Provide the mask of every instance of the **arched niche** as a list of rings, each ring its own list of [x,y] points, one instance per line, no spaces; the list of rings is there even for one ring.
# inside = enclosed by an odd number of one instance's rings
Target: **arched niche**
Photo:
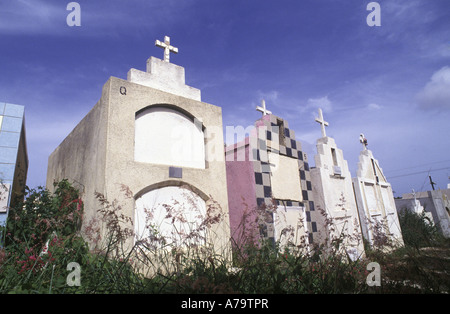
[[[169,106],[158,105],[145,108],[136,113],[135,122],[135,161],[148,163],[169,165],[180,167],[187,167],[205,169],[205,143],[202,123],[186,112],[174,106]]]
[[[205,243],[206,231],[202,224],[206,217],[206,202],[201,196],[186,187],[180,186],[165,186],[141,193],[136,202],[134,225],[135,233],[135,240],[147,247],[156,248],[160,248],[168,245],[173,246],[183,246],[195,244],[200,245]]]

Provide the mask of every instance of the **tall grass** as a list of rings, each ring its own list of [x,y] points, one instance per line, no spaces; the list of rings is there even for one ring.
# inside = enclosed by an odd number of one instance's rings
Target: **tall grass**
[[[326,245],[312,246],[304,241],[279,241],[274,243],[259,236],[258,229],[244,231],[251,241],[240,241],[232,237],[229,241],[229,247],[233,247],[233,260],[227,248],[214,248],[215,227],[226,222],[228,218],[216,202],[209,203],[200,224],[191,225],[182,235],[173,233],[174,239],[162,239],[155,221],[147,220],[147,226],[151,232],[147,239],[135,239],[133,224],[130,218],[123,214],[123,207],[116,201],[109,202],[101,193],[96,195],[99,202],[98,217],[86,222],[82,234],[80,222],[84,209],[77,192],[66,180],[56,184],[57,190],[52,196],[46,189],[30,190],[23,204],[11,210],[6,231],[6,245],[0,252],[0,293],[243,293],[385,293],[410,292],[448,292],[448,263],[436,259],[431,252],[416,251],[414,256],[404,248],[389,253],[374,249],[367,252],[366,257],[354,261],[348,258],[344,245],[346,235],[342,232],[330,238]],[[368,262],[380,262],[382,269],[382,287],[369,287],[366,282]],[[69,278],[73,270],[66,267],[74,261],[80,265],[80,285],[71,285]],[[171,218],[180,222],[185,220],[184,207],[166,208]],[[276,209],[271,208],[255,209],[258,215],[251,216],[251,225],[259,227],[261,215]],[[124,188],[125,195],[132,197],[128,190]]]

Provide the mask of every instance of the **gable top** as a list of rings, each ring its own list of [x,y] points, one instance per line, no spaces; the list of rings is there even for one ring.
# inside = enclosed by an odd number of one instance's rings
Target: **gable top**
[[[199,101],[201,101],[201,94],[200,90],[192,87],[185,84],[185,72],[183,67],[162,60],[151,56],[147,61],[147,68],[145,72],[131,68],[127,75],[127,80],[134,83],[154,88],[170,93]]]
[[[358,167],[357,172],[357,177],[361,179],[372,180],[377,183],[382,183],[386,185],[389,185],[385,176],[379,164],[377,159],[375,159],[371,151],[367,149],[360,152]]]
[[[166,36],[164,43],[157,41],[155,44],[159,47],[164,48],[164,60],[159,59],[152,56],[147,61],[146,72],[131,68],[127,75],[127,80],[130,82],[154,88],[166,92],[191,99],[201,101],[201,94],[200,90],[192,87],[185,84],[185,70],[183,67],[170,63],[169,57],[171,52],[178,53],[178,49],[170,45],[170,38]]]

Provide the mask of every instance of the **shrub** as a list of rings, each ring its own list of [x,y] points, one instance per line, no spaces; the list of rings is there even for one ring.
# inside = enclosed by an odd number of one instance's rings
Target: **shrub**
[[[347,236],[340,232],[336,239],[330,238],[327,246],[310,247],[306,252],[304,242],[296,245],[289,241],[275,242],[263,239],[248,241],[235,248],[233,266],[226,255],[213,250],[207,245],[195,245],[190,239],[195,238],[196,234],[187,233],[184,249],[163,241],[157,237],[146,242],[138,242],[128,250],[124,244],[133,236],[130,219],[122,214],[122,207],[116,201],[110,202],[101,194],[96,194],[100,204],[98,221],[87,226],[88,235],[97,245],[95,252],[89,250],[85,241],[79,232],[83,209],[78,193],[67,181],[63,180],[55,185],[56,189],[53,195],[44,189],[28,190],[28,196],[21,205],[11,209],[7,227],[6,246],[0,252],[0,293],[241,293],[245,294],[262,293],[356,293],[449,292],[448,247],[429,251],[403,249],[388,253],[381,250],[369,253],[367,259],[350,260],[343,248]],[[382,287],[370,287],[366,284],[367,264],[373,260],[382,266]],[[204,234],[206,226],[212,226],[225,218],[214,202],[204,218],[204,224],[190,231]],[[75,262],[81,266],[81,286],[69,286],[67,264]],[[143,263],[151,270],[143,276],[139,267]],[[102,240],[99,234],[99,223],[107,229]],[[183,216],[174,215],[175,219],[183,219]],[[407,223],[412,229],[413,223]]]
[[[443,237],[441,233],[438,229],[425,215],[425,213],[419,214],[413,212],[403,208],[399,215],[399,220],[405,245],[410,246],[417,249],[422,247],[429,246],[434,246],[438,245],[442,243]]]
[[[53,195],[47,190],[41,187],[34,189],[26,189],[27,193],[25,200],[10,209],[5,232],[5,247],[3,251],[3,261],[0,261],[0,291],[4,293],[25,292],[37,293],[48,292],[53,287],[61,286],[63,291],[70,290],[65,281],[66,268],[67,262],[82,262],[88,250],[86,244],[78,233],[81,225],[83,206],[78,193],[67,181],[67,179],[55,184],[55,191]]]

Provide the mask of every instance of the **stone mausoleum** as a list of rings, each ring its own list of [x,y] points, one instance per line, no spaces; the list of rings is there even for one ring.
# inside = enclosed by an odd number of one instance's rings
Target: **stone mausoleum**
[[[367,149],[367,142],[361,133],[360,140],[363,145],[363,149],[360,153],[356,177],[352,178],[361,226],[362,232],[364,237],[371,245],[375,245],[380,236],[385,235],[397,245],[403,245],[403,239],[391,185],[387,180],[377,159],[375,159],[371,150]]]
[[[226,160],[231,233],[234,243],[238,246],[242,246],[246,241],[266,238],[273,242],[280,241],[281,245],[293,244],[309,247],[318,231],[307,155],[302,150],[300,142],[296,140],[294,132],[289,126],[287,121],[274,115],[266,109],[264,100],[261,107],[256,108],[263,113],[262,118],[256,121],[254,127],[246,138],[240,142],[226,147]]]
[[[322,110],[319,108],[319,116],[316,120],[321,126],[322,136],[316,141],[317,153],[315,156],[315,167],[311,168],[311,176],[312,180],[314,197],[317,210],[322,210],[333,223],[320,226],[322,238],[322,243],[330,245],[331,241],[341,239],[342,243],[342,247],[352,259],[357,259],[364,255],[363,239],[358,211],[354,193],[351,174],[342,150],[338,148],[334,139],[326,135],[325,126],[329,125],[323,118]]]
[[[94,194],[100,191],[110,202],[117,200],[121,205],[125,214],[132,218],[135,235],[134,242],[150,238],[156,226],[160,235],[168,236],[171,242],[182,245],[182,237],[173,236],[175,229],[185,235],[199,226],[208,209],[218,205],[226,218],[207,233],[215,235],[210,239],[219,250],[228,245],[229,233],[226,172],[223,151],[224,144],[221,108],[201,101],[201,90],[186,85],[184,68],[170,62],[170,53],[177,53],[178,49],[170,45],[170,38],[166,36],[164,42],[157,41],[156,45],[164,49],[164,60],[153,57],[148,58],[146,71],[132,69],[128,72],[127,80],[111,77],[105,84],[99,101],[49,157],[47,180],[47,186],[50,190],[54,181],[67,178],[82,190],[85,207],[85,224],[96,218],[100,205]],[[186,222],[174,222],[167,218],[168,209],[184,213]],[[131,192],[132,198],[125,195],[124,188]],[[152,221],[147,220],[151,211]],[[197,238],[199,242],[205,241]]]

